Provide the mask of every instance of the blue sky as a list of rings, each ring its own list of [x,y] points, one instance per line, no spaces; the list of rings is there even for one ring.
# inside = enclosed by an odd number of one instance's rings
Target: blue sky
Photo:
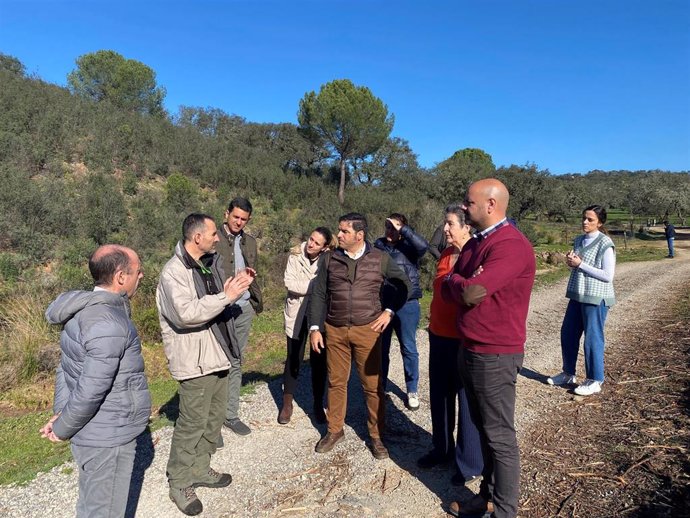
[[[300,98],[330,80],[345,78],[371,89],[396,117],[393,135],[408,140],[423,166],[430,167],[465,147],[478,147],[492,155],[496,166],[531,163],[555,173],[621,169],[690,170],[690,3],[686,0],[592,0],[360,1],[166,1],[0,1],[0,52],[13,55],[44,80],[62,85],[79,55],[107,48],[143,62],[156,71],[158,83],[167,89],[166,108],[174,113],[180,105],[213,107],[259,122],[295,122]]]

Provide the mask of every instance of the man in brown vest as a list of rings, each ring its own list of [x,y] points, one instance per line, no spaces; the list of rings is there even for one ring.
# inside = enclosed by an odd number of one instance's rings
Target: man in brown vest
[[[347,404],[347,387],[353,358],[363,387],[368,413],[368,429],[371,440],[369,447],[375,459],[388,458],[388,452],[381,440],[384,424],[384,412],[385,404],[381,379],[381,333],[390,323],[395,311],[403,306],[410,291],[409,281],[405,273],[388,254],[373,248],[366,240],[367,222],[363,214],[349,213],[339,218],[338,239],[339,247],[333,252],[322,255],[310,302],[309,315],[311,348],[319,354],[326,346],[329,387],[328,396],[328,432],[316,445],[315,452],[326,453],[345,437],[343,429]],[[323,334],[325,330],[326,345]]]

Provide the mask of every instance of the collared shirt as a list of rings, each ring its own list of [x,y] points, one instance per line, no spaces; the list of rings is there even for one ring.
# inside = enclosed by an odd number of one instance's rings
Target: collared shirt
[[[474,238],[481,242],[484,239],[497,230],[501,227],[508,224],[507,218],[505,217],[495,224],[481,231],[474,234]]]
[[[354,260],[356,260],[360,258],[364,253],[366,249],[366,247],[365,243],[363,243],[361,248],[356,252],[353,254],[344,249],[343,250],[344,253],[349,257]]]
[[[236,235],[232,234],[227,224],[225,222],[223,226],[226,233],[228,241],[232,241],[234,260],[235,267],[234,276],[246,268],[245,260],[241,248],[241,241],[243,232],[242,230]],[[247,289],[235,303],[240,306],[245,306],[249,304],[251,295]]]

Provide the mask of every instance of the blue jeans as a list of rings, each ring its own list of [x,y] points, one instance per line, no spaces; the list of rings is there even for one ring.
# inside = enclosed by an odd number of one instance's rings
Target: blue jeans
[[[668,238],[667,241],[668,248],[670,257],[674,257],[674,238]]]
[[[608,308],[603,301],[598,305],[581,303],[570,299],[567,307],[561,329],[561,343],[563,363],[563,371],[574,376],[575,372],[580,340],[584,332],[584,350],[586,377],[600,382],[604,382],[604,326],[608,311]]]
[[[417,298],[408,301],[395,315],[389,325],[382,334],[382,376],[384,391],[387,385],[390,360],[389,357],[392,334],[394,330],[399,341],[402,356],[406,387],[406,392],[417,392],[419,376],[419,357],[416,342],[416,333],[420,318],[420,306]]]

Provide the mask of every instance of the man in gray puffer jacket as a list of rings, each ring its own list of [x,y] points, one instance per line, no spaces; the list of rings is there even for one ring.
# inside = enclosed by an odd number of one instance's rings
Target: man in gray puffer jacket
[[[72,291],[61,294],[47,309],[46,318],[52,324],[65,325],[61,334],[61,360],[57,369],[53,410],[55,414],[41,430],[41,435],[54,442],[70,440],[73,457],[79,468],[79,495],[76,516],[80,518],[122,517],[125,513],[136,448],[136,439],[147,427],[151,409],[151,399],[145,375],[140,339],[130,317],[129,299],[133,296],[142,277],[140,261],[134,250],[117,245],[103,245],[95,251],[88,262],[95,285],[94,291]]]

